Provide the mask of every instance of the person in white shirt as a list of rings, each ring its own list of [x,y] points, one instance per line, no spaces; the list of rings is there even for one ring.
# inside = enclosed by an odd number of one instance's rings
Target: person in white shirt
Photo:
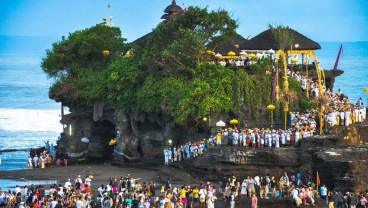
[[[328,203],[327,189],[325,185],[322,185],[320,189],[321,198],[326,200],[326,206]]]
[[[70,181],[70,179],[69,179],[65,182],[64,187],[67,189],[72,185]]]
[[[92,181],[90,177],[87,176],[85,179],[85,184],[89,186],[90,188],[91,184],[91,180]]]
[[[82,199],[81,195],[76,202],[75,206],[77,207],[75,208],[83,208],[83,203],[81,199]]]
[[[56,204],[58,203],[56,199],[56,197],[54,197],[54,198],[50,203],[50,208],[55,208]]]
[[[14,190],[16,193],[17,195],[20,191],[21,193],[21,189],[17,184]]]

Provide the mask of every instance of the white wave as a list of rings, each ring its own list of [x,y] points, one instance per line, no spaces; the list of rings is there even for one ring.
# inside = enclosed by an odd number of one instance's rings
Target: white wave
[[[60,114],[60,110],[46,110],[24,109],[14,109],[0,108],[0,129],[7,131],[31,131],[35,132],[40,131],[56,132],[58,133],[62,132],[62,125],[60,122],[61,118]]]

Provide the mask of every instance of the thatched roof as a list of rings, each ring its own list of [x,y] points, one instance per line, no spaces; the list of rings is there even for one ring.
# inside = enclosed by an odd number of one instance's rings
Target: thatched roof
[[[219,53],[223,55],[225,55],[230,51],[232,51],[236,53],[237,54],[239,54],[241,50],[240,46],[249,40],[246,39],[237,33],[236,36],[234,38],[227,40],[224,41],[218,44],[214,43],[210,43],[207,45],[207,49],[209,50],[213,50],[215,53]]]
[[[273,37],[271,30],[272,29],[269,29],[265,31],[252,38],[248,41],[244,42],[240,47],[240,49],[245,50],[268,50],[272,48],[272,49],[277,50],[281,48],[279,46]],[[297,50],[312,50],[321,49],[321,46],[316,42],[303,35],[296,31],[292,29],[288,29],[289,32],[293,39],[293,43],[299,45]],[[290,49],[290,46],[287,47]]]
[[[171,5],[167,6],[165,10],[163,11],[166,13],[172,14],[173,13],[179,13],[177,12],[182,11],[182,8],[181,7],[177,5],[175,0],[173,0]]]
[[[132,42],[133,43],[137,45],[138,46],[143,48],[147,43],[148,39],[151,34],[151,32],[139,38]]]

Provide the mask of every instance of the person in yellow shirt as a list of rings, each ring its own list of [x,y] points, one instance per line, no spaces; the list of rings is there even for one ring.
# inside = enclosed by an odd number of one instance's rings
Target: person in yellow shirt
[[[187,191],[185,186],[182,186],[180,190],[179,189],[179,194],[183,204],[183,207],[186,207],[187,202],[186,195]]]
[[[216,136],[216,146],[221,146],[221,144],[222,136],[220,131],[219,130]]]

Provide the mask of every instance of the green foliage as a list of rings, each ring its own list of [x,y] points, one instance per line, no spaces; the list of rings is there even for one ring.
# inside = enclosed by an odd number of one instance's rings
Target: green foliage
[[[107,69],[107,85],[106,90],[108,103],[112,106],[121,110],[124,112],[130,112],[134,109],[136,109],[137,103],[137,89],[141,88],[142,82],[144,79],[144,72],[139,65],[136,64],[137,60],[133,57],[125,58],[118,57],[110,63]]]
[[[265,76],[265,71],[271,70],[271,60],[266,58],[258,61],[249,71],[227,68],[217,64],[210,64],[210,57],[205,52],[208,42],[219,42],[233,37],[237,26],[226,11],[210,11],[191,6],[184,14],[178,16],[175,21],[164,22],[158,25],[151,34],[145,47],[141,48],[125,44],[119,29],[100,24],[90,28],[72,33],[67,37],[54,44],[52,50],[46,50],[46,56],[42,62],[42,68],[51,77],[55,79],[55,83],[50,89],[50,97],[66,104],[76,105],[80,103],[87,104],[97,100],[107,101],[110,106],[122,112],[126,113],[139,111],[148,113],[163,114],[170,116],[175,122],[185,124],[196,124],[201,119],[209,114],[213,116],[220,114],[233,114],[250,119],[259,119],[259,114],[270,102],[272,76]],[[123,57],[128,48],[134,55],[130,57]],[[289,80],[291,90],[297,87],[293,80]],[[105,57],[102,53],[103,50],[109,50],[110,55]],[[249,113],[245,116],[244,109]]]
[[[299,109],[300,112],[304,112],[308,109],[309,109],[311,104],[310,104],[308,100],[301,98],[299,101],[299,107],[300,111]]]
[[[106,98],[106,78],[107,74],[104,70],[107,66],[109,62],[124,51],[124,40],[121,36],[120,28],[110,27],[103,24],[97,24],[97,25],[83,30],[70,33],[67,38],[62,37],[61,41],[54,43],[51,50],[46,50],[46,57],[43,58],[41,66],[44,71],[49,77],[54,78],[57,84],[51,88],[49,96],[57,100],[62,100],[67,103],[82,100],[87,103],[93,102],[95,100],[102,100]],[[103,56],[103,50],[108,50],[110,54],[107,56]],[[66,89],[68,93],[63,93]]]
[[[207,8],[201,9],[197,7],[190,7],[183,15],[179,15],[175,21],[164,22],[160,24],[154,29],[149,38],[146,46],[144,50],[144,54],[142,58],[143,62],[147,65],[150,73],[157,75],[157,68],[168,70],[170,72],[165,72],[165,75],[174,76],[189,76],[193,78],[201,67],[200,65],[209,61],[209,57],[205,52],[205,47],[209,42],[216,41],[220,41],[236,35],[235,30],[237,26],[234,20],[232,20],[227,12],[223,10],[215,11],[208,11]]]

